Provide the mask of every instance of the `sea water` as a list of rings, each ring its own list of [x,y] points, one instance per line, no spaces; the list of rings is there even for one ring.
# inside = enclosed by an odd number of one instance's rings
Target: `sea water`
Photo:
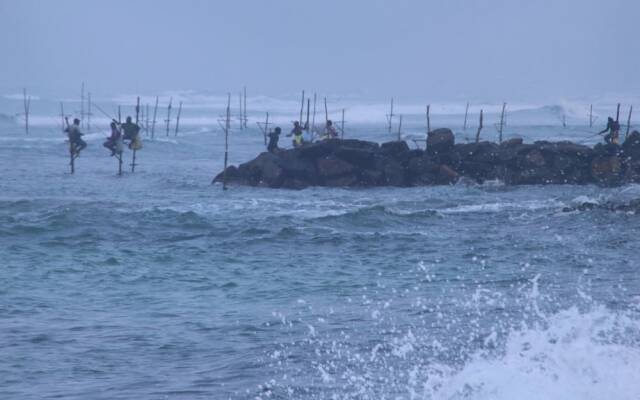
[[[0,399],[638,399],[640,395],[640,280],[638,256],[639,216],[602,210],[563,212],[563,208],[585,202],[624,201],[640,197],[640,186],[601,188],[594,186],[506,186],[498,182],[433,187],[356,189],[312,188],[298,191],[211,185],[211,179],[221,170],[225,136],[218,127],[195,118],[175,136],[159,122],[153,140],[145,136],[135,173],[130,173],[131,153],[125,151],[123,176],[117,176],[117,161],[100,145],[107,134],[106,123],[98,121],[86,137],[89,146],[76,161],[76,174],[69,173],[67,144],[55,122],[36,125],[27,137],[19,124],[4,124],[0,133]],[[230,140],[230,160],[235,163],[249,160],[264,149],[263,135],[253,125],[242,131],[235,125]],[[557,126],[509,125],[509,133],[527,139],[584,139],[588,126],[563,129]],[[350,123],[347,136],[379,141],[392,140],[383,122],[376,125]],[[458,141],[476,133],[455,128]],[[405,128],[418,135],[422,129],[418,122]],[[495,127],[487,126],[484,134],[495,140]],[[280,145],[290,147],[289,138],[283,137]]]

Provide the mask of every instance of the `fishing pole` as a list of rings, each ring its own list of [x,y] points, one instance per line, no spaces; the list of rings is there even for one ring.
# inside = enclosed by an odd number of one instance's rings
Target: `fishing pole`
[[[92,105],[94,106],[103,114],[108,118],[114,121],[116,121],[115,118],[114,118],[102,109],[97,103],[93,103]]]

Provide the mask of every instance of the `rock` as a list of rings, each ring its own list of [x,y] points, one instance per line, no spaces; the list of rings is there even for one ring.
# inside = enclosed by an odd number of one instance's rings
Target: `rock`
[[[318,159],[317,162],[317,169],[319,178],[325,180],[331,178],[340,177],[351,174],[354,170],[354,166],[349,163],[336,157],[330,156],[330,157]]]
[[[520,139],[512,139],[500,145],[486,141],[475,143],[455,144],[453,133],[447,129],[436,129],[429,134],[427,151],[411,150],[405,141],[386,142],[381,145],[367,141],[334,139],[306,145],[300,148],[279,151],[275,153],[262,153],[253,160],[227,169],[227,182],[237,184],[298,189],[317,185],[351,187],[432,185],[448,184],[462,180],[478,182],[495,179],[499,179],[510,185],[529,184],[586,184],[617,185],[627,182],[640,182],[640,132],[632,132],[622,146],[614,144],[598,144],[593,148],[569,142],[538,141],[532,144],[524,144]],[[213,181],[222,182],[221,172]]]
[[[365,169],[370,169],[374,167],[375,161],[375,153],[371,151],[356,148],[346,147],[341,147],[335,151],[334,155],[338,158],[347,162],[355,166]]]
[[[523,144],[523,139],[521,138],[513,138],[506,140],[501,143],[500,144],[501,147],[509,147],[521,145]]]
[[[386,142],[381,145],[379,152],[386,156],[395,157],[402,154],[410,151],[409,147],[405,141],[393,141],[389,142]]]
[[[441,165],[439,169],[439,176],[443,184],[450,184],[454,183],[458,180],[459,176],[459,174],[450,167],[446,165]]]
[[[393,160],[389,160],[384,164],[383,171],[383,181],[385,185],[392,186],[406,186],[405,168],[397,161]]]
[[[601,155],[593,159],[591,163],[591,174],[594,180],[599,184],[605,186],[613,186],[619,184],[621,180],[621,165],[620,158],[615,155]]]
[[[629,134],[622,145],[622,151],[626,159],[627,158],[631,158],[640,159],[640,132],[634,131]]]
[[[455,138],[453,133],[450,129],[446,128],[439,128],[432,131],[428,133],[427,138],[427,143],[426,152],[430,155],[439,155],[448,153],[454,149]]]

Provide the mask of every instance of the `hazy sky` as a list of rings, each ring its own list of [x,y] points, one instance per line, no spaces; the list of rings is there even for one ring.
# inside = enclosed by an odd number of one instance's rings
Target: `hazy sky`
[[[236,91],[245,84],[252,94],[283,95],[305,89],[328,93],[443,99],[473,98],[490,99],[522,99],[595,95],[614,92],[628,93],[640,90],[640,1],[536,0],[359,1],[337,0],[308,1],[302,0],[157,1],[145,0],[0,0],[0,90],[13,93],[24,86],[37,93],[76,93],[82,80],[96,93],[155,93],[167,90]]]

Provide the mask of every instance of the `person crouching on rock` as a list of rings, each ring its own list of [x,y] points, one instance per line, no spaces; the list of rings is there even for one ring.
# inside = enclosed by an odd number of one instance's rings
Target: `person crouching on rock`
[[[618,142],[619,132],[620,126],[618,121],[614,121],[612,117],[608,117],[608,120],[606,128],[597,134],[602,134],[608,132],[604,137],[605,142],[608,144],[612,143],[617,144]]]
[[[110,126],[111,128],[111,134],[103,144],[103,146],[111,151],[111,157],[118,153],[122,152],[122,144],[121,133],[117,126],[116,122],[111,122]]]
[[[293,135],[293,147],[295,148],[300,147],[302,146],[304,142],[303,137],[303,130],[299,122],[298,121],[294,121],[294,126],[290,134],[286,135],[289,137]]]
[[[278,149],[279,151],[278,145],[279,137],[281,133],[281,129],[280,127],[276,127],[274,131],[269,132],[268,137],[269,135],[269,142],[267,148],[269,152],[273,153],[277,152]]]

